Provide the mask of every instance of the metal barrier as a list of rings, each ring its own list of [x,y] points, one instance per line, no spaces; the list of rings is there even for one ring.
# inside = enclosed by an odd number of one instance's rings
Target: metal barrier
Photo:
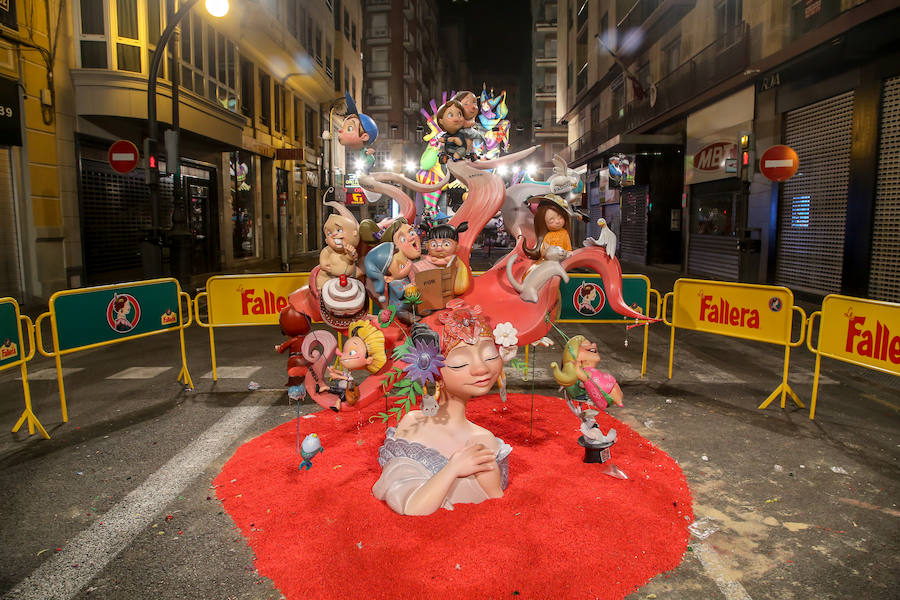
[[[15,434],[27,420],[29,435],[34,434],[36,428],[45,439],[51,438],[32,410],[30,390],[28,379],[26,363],[33,358],[35,351],[34,325],[28,316],[20,314],[18,303],[14,298],[4,297],[0,299],[0,357],[0,371],[20,365],[25,403],[25,409],[11,431]],[[28,338],[28,353],[24,355],[24,343],[23,326]]]
[[[570,274],[568,283],[562,282],[559,289],[560,295],[560,315],[556,323],[630,324],[634,321],[617,313],[607,304],[605,287],[601,276],[597,274]],[[651,287],[649,278],[642,274],[623,274],[622,279],[622,292],[624,301],[644,314],[649,316],[650,298],[651,294],[656,295],[656,318],[660,317],[661,299],[659,292]],[[646,374],[649,322],[645,322],[640,325],[644,329],[641,371],[641,378]]]
[[[900,304],[832,294],[825,297],[820,310],[809,315],[807,329],[807,348],[816,355],[810,413],[810,418],[814,420],[822,356],[871,369],[900,376]],[[813,327],[816,317],[820,318],[819,334],[816,349],[812,344]]]
[[[781,397],[781,407],[785,408],[788,394],[798,406],[805,407],[788,384],[790,348],[800,346],[804,341],[806,329],[806,315],[802,308],[794,305],[792,291],[785,287],[690,279],[680,279],[675,282],[673,291],[664,295],[662,313],[664,322],[671,327],[668,378],[672,377],[674,351],[675,329],[680,328],[781,345],[785,347],[783,371],[781,383],[758,408],[765,409],[780,393]],[[794,310],[801,314],[801,329],[799,341],[791,342],[791,332]],[[670,296],[673,300],[672,322],[665,321]]]
[[[288,295],[307,284],[309,272],[248,275],[219,275],[208,278],[205,291],[196,295],[193,300],[194,316],[198,325],[209,329],[209,334],[213,381],[217,381],[217,366],[214,335],[214,329],[218,327],[231,327],[265,325],[278,325],[280,310],[288,305]],[[200,298],[206,298],[208,322],[204,323],[200,318]]]
[[[182,367],[176,379],[193,389],[193,383],[187,368],[183,330],[192,323],[189,295],[181,290],[177,280],[170,278],[157,279],[59,291],[52,295],[49,302],[49,311],[40,315],[36,321],[37,349],[42,355],[55,359],[63,422],[68,422],[67,409],[61,361],[61,356],[83,350],[100,347],[171,331],[179,331]],[[41,322],[50,316],[53,347],[52,353],[45,350],[41,332]],[[184,324],[181,307],[181,299],[187,299],[188,319]]]

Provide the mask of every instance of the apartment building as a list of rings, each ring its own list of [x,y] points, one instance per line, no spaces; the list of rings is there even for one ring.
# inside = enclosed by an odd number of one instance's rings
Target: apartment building
[[[557,48],[558,4],[554,2],[545,2],[541,0],[532,0],[531,5],[532,27],[532,80],[533,90],[531,102],[532,106],[532,115],[531,132],[532,144],[541,145],[541,149],[534,158],[541,169],[533,176],[537,179],[546,179],[552,172],[552,159],[554,154],[562,153],[567,145],[567,127],[559,124],[557,117],[557,76],[558,52]]]
[[[871,0],[560,0],[558,11],[559,60],[557,114],[568,127],[570,160],[587,168],[589,210],[617,222],[622,258],[633,262],[672,264],[686,273],[723,279],[777,283],[814,296],[836,292],[900,301],[900,250],[894,234],[900,208],[897,199],[898,107],[900,103],[900,56],[896,51],[900,19],[896,2]],[[765,150],[780,143],[792,147],[801,159],[798,173],[782,184],[768,180],[760,171],[758,160]],[[608,183],[623,156],[631,166],[633,184],[614,189]]]
[[[167,0],[75,0],[62,4],[28,0],[18,3],[18,31],[4,25],[0,42],[0,89],[7,80],[21,83],[22,146],[10,145],[0,152],[0,173],[9,170],[11,185],[0,175],[0,208],[17,228],[0,239],[8,263],[1,284],[20,299],[46,299],[54,290],[141,278],[148,273],[140,249],[155,221],[164,232],[171,228],[176,208],[173,196],[175,163],[167,158],[162,132],[173,127],[173,106],[177,106],[183,209],[190,232],[190,268],[195,275],[231,267],[290,262],[290,256],[321,248],[322,188],[344,164],[340,146],[331,155],[321,141],[331,110],[346,89],[358,97],[362,89],[362,10],[360,0],[297,2],[290,0],[232,0],[229,13],[220,19],[210,16],[199,2],[181,22],[159,72],[156,103],[159,126],[159,167],[163,173],[158,214],[151,210],[142,161],[136,170],[122,174],[110,167],[108,151],[115,140],[129,140],[142,149],[148,113],[147,88],[151,61],[167,22]],[[167,246],[163,248],[163,273],[170,272]]]
[[[379,141],[375,146],[376,170],[405,170],[410,163],[417,165],[424,146],[425,121],[420,112],[432,98],[440,99],[440,92],[445,89],[445,54],[440,46],[438,6],[435,0],[364,0],[366,22],[364,52],[365,101],[368,113],[379,126]]]

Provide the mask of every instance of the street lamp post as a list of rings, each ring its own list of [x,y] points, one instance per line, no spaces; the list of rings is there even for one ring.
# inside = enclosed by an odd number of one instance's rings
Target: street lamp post
[[[151,59],[148,83],[147,138],[145,147],[151,156],[156,156],[158,148],[158,129],[156,99],[157,80],[161,64],[176,28],[200,0],[185,0],[174,16],[169,12],[167,26],[160,37]],[[184,271],[189,262],[185,247],[190,243],[190,233],[186,225],[187,213],[183,206],[177,206],[184,200],[181,191],[181,175],[177,126],[178,103],[177,83],[173,82],[173,124],[176,128],[173,156],[166,159],[171,164],[174,160],[175,211],[172,234],[176,239],[177,255],[174,263],[180,279],[184,279],[187,275]],[[160,187],[158,165],[150,162],[147,156],[148,181],[151,209],[151,232],[149,238],[142,243],[143,263],[146,277],[159,277],[162,273],[162,238],[160,229],[159,206],[159,191]],[[206,0],[206,8],[213,16],[220,17],[228,12],[228,0]],[[175,70],[181,67],[176,60]]]

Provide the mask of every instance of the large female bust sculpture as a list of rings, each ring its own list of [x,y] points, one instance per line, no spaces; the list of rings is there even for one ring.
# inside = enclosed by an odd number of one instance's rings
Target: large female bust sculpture
[[[508,457],[512,448],[486,429],[468,420],[465,408],[470,399],[488,393],[501,375],[504,361],[487,320],[475,309],[456,304],[455,308],[447,309],[429,317],[427,321],[434,329],[418,326],[413,333],[413,343],[422,348],[430,347],[444,357],[435,394],[437,409],[412,410],[403,417],[396,428],[389,428],[378,458],[383,471],[373,488],[374,495],[402,515],[428,515],[441,508],[452,509],[455,503],[478,503],[488,499],[502,497],[508,478]]]

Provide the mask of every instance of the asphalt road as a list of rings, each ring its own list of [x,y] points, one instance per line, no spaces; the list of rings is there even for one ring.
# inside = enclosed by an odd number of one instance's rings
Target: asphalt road
[[[193,326],[186,331],[189,367],[196,386],[191,392],[175,381],[178,370],[178,336],[167,334],[63,357],[70,422],[62,424],[53,362],[39,357],[29,365],[35,412],[53,437],[49,441],[22,432],[0,436],[0,592],[3,598],[280,598],[279,590],[255,572],[252,553],[209,487],[224,463],[241,444],[297,415],[284,393],[284,357],[270,350],[282,338],[275,327],[234,328],[217,332],[219,382],[209,379],[210,359],[207,332]],[[709,537],[693,538],[681,566],[648,582],[633,598],[898,598],[900,499],[900,394],[896,378],[825,360],[816,420],[796,406],[756,408],[781,379],[782,348],[700,333],[678,331],[673,379],[666,378],[669,329],[658,323],[651,328],[647,376],[640,378],[640,329],[626,333],[622,325],[563,326],[567,334],[584,333],[600,342],[604,368],[620,379],[627,405],[611,413],[678,460],[691,486],[697,519],[708,517]],[[24,406],[17,369],[0,372],[0,422],[11,428]],[[813,356],[802,347],[792,353],[790,382],[804,403],[810,398]],[[538,350],[535,389],[554,394],[547,367],[558,351]],[[532,382],[511,374],[512,390],[529,391]],[[248,391],[250,380],[259,383],[260,390]]]

